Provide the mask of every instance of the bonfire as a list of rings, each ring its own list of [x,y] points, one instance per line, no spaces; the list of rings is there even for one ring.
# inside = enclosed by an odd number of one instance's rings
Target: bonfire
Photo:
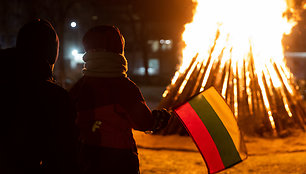
[[[292,128],[300,128],[305,130],[306,126],[306,112],[302,105],[302,98],[298,91],[292,75],[286,65],[282,43],[282,38],[284,34],[289,34],[295,23],[284,16],[284,12],[288,11],[288,5],[285,0],[271,0],[267,1],[263,0],[216,0],[212,1],[204,0],[198,0],[193,20],[191,23],[185,25],[185,30],[182,37],[186,45],[182,52],[182,63],[179,69],[175,74],[170,84],[164,92],[162,100],[159,107],[162,107],[170,109],[182,103],[186,102],[189,98],[210,87],[214,86],[223,97],[232,110],[238,122],[240,129],[245,133],[249,134],[283,136],[288,134]],[[168,127],[164,130],[163,134],[170,134],[175,133],[186,134],[186,131],[174,116],[170,121]]]

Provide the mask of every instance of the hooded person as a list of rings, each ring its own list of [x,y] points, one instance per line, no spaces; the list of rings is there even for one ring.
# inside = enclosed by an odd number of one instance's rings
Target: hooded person
[[[53,69],[54,65],[57,60],[58,56],[59,44],[59,40],[56,32],[51,24],[47,21],[38,19],[28,23],[23,26],[20,30],[17,37],[16,45],[17,51],[27,58],[20,59],[24,66],[23,67],[27,69],[28,74],[28,78],[39,80],[53,80]]]
[[[75,102],[77,110],[77,118],[76,123],[80,131],[80,135],[79,140],[81,144],[80,153],[80,165],[83,173],[110,173],[117,174],[122,173],[135,174],[139,173],[139,163],[136,145],[132,133],[132,129],[143,131],[156,130],[165,126],[170,116],[166,110],[157,110],[152,113],[147,106],[139,89],[127,76],[128,65],[124,53],[124,38],[117,27],[113,26],[100,25],[92,28],[83,36],[83,45],[86,52],[83,58],[85,63],[83,71],[84,75],[72,88],[70,93]],[[162,121],[155,115],[162,115]]]
[[[17,37],[16,48],[12,48],[5,52],[8,59],[6,61],[10,66],[10,71],[6,74],[7,78],[4,84],[5,90],[2,100],[1,111],[5,113],[2,118],[0,151],[0,173],[70,173],[77,170],[76,151],[76,145],[77,141],[76,128],[74,123],[76,115],[74,108],[70,100],[68,92],[54,83],[53,74],[53,68],[58,56],[59,41],[56,32],[52,26],[48,21],[40,19],[36,19],[24,25],[20,30]]]

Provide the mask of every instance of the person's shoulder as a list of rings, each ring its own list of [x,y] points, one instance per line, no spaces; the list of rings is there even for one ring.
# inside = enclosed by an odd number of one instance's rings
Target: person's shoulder
[[[18,59],[18,53],[16,49],[17,48],[8,48],[6,49],[0,50],[0,61],[4,64],[5,64],[4,68],[7,68],[9,65],[9,68],[12,68],[12,66],[16,66],[17,61],[18,63],[17,57]]]
[[[0,56],[3,57],[9,57],[16,56],[17,52],[16,48],[13,47],[13,48],[0,49]]]
[[[72,94],[80,90],[78,89],[83,86],[84,86],[85,82],[85,77],[84,76],[82,77],[75,82],[69,90],[69,93]]]
[[[65,97],[69,96],[68,95],[68,93],[65,89],[55,82],[51,81],[46,81],[42,84],[49,93],[50,91],[50,94],[53,94],[58,96],[59,95]]]
[[[139,89],[139,88],[134,81],[133,81],[129,78],[120,78],[120,79],[122,82],[124,84],[130,88],[133,89]]]
[[[123,90],[119,90],[123,92],[122,96],[123,95],[128,96],[130,98],[138,99],[143,100],[143,97],[140,89],[136,83],[130,79],[128,78],[122,78],[122,82],[124,85],[120,86],[124,88]]]
[[[0,50],[0,60],[3,65],[1,69],[0,70],[0,76],[2,80],[6,81],[10,81],[13,79],[15,79],[16,71],[20,68],[17,68],[17,62],[18,64],[17,57],[17,53],[15,48],[6,48],[8,49],[4,49]],[[11,73],[8,73],[9,72]]]

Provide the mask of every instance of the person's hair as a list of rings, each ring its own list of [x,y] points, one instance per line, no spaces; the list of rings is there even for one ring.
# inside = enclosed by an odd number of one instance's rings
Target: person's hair
[[[57,60],[58,57],[59,41],[57,34],[50,22],[46,20],[40,19],[36,19],[26,24],[19,30],[16,43],[16,47],[20,52],[24,56],[27,58],[28,64],[32,69],[32,71],[36,71],[35,74],[41,78],[48,79],[53,79],[53,65]]]
[[[124,54],[124,49],[125,43],[124,38],[117,27],[113,26],[104,25],[100,25],[92,28],[88,30],[85,34],[83,38],[83,45],[86,52],[92,50],[99,50],[108,52],[112,52],[122,54]]]

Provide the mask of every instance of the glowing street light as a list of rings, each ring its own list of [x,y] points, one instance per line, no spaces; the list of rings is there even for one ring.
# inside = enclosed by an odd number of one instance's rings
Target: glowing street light
[[[70,25],[73,29],[74,28],[77,26],[77,23],[73,21],[73,22],[70,23]]]
[[[78,50],[74,49],[73,49],[71,53],[73,56],[77,56],[78,54]]]
[[[84,53],[78,53],[80,52],[76,49],[74,49],[71,51],[72,57],[71,56],[72,60],[71,58],[72,62],[71,60],[71,66],[74,67],[79,63],[84,63],[83,58]]]

